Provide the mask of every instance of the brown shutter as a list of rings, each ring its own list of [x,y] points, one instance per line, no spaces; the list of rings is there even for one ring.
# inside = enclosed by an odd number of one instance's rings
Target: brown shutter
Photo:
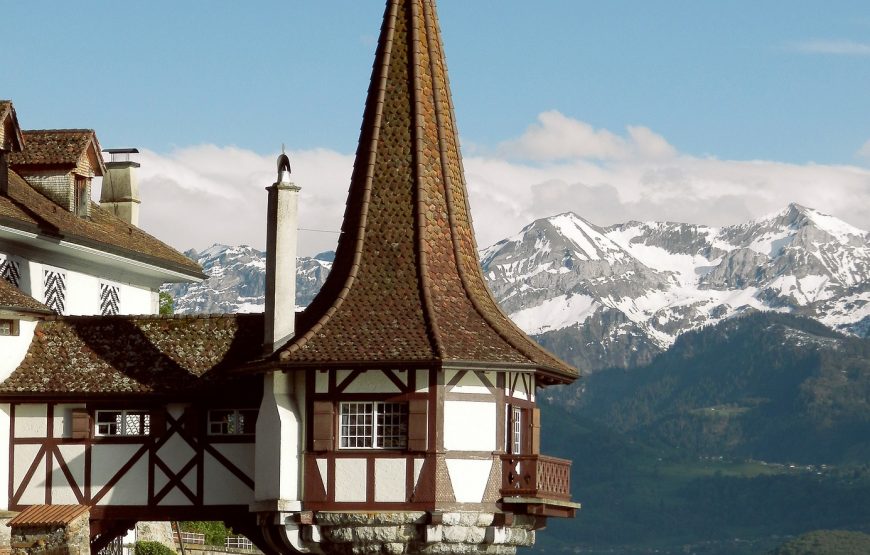
[[[408,446],[409,451],[426,451],[427,445],[428,417],[427,419],[428,400],[424,399],[414,399],[409,402]]]
[[[165,411],[162,407],[157,409],[152,410],[150,414],[150,428],[149,435],[158,437],[164,435],[166,428],[166,418]]]
[[[334,406],[332,402],[319,402],[315,401],[313,404],[313,423],[312,442],[314,451],[332,451],[335,447],[334,420]]]
[[[72,439],[87,439],[91,437],[92,428],[90,416],[86,408],[76,408],[71,410],[72,422]]]
[[[530,450],[531,454],[536,455],[540,454],[540,442],[541,416],[540,409],[536,407],[531,410],[531,448]]]

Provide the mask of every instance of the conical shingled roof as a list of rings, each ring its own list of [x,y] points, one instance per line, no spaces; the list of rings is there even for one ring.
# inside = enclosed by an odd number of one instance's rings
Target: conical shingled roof
[[[389,0],[378,46],[344,220],[333,269],[319,295],[299,318],[295,339],[280,351],[279,359],[288,366],[336,365],[446,364],[536,368],[546,381],[571,382],[578,372],[536,345],[501,312],[487,289],[479,265],[439,27],[433,0]]]

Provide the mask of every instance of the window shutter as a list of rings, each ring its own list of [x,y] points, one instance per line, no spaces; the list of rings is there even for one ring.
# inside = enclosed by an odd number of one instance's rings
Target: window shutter
[[[334,450],[334,406],[332,402],[313,402],[313,451],[330,451]]]
[[[427,418],[428,400],[424,399],[414,399],[409,402],[408,448],[411,451],[426,451],[427,445],[428,417]]]
[[[166,419],[164,410],[162,407],[157,409],[152,410],[150,416],[150,428],[149,435],[156,436],[162,436],[166,430]]]
[[[90,415],[86,409],[81,408],[71,409],[72,423],[72,438],[77,439],[87,439],[91,437],[92,427]]]
[[[541,416],[540,409],[536,407],[531,411],[531,454],[536,455],[540,454],[540,442]]]

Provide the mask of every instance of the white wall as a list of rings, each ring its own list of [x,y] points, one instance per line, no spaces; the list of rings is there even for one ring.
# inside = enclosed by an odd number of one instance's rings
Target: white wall
[[[36,322],[24,321],[19,321],[19,336],[0,336],[0,381],[6,380],[22,361],[30,345],[34,332],[36,326]]]
[[[496,447],[496,440],[497,406],[495,402],[451,401],[444,402],[444,445],[447,450],[466,451],[494,451]]]
[[[119,282],[57,266],[51,266],[31,261],[22,262],[22,280],[21,289],[40,301],[44,302],[44,270],[60,271],[66,274],[66,315],[100,315],[100,283],[106,283],[119,286],[120,315],[132,315],[153,314],[158,311],[154,299],[157,292],[146,286]]]

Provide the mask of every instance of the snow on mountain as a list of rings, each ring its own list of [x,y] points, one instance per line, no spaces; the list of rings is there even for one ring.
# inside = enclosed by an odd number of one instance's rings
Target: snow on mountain
[[[816,319],[833,328],[866,336],[870,330],[870,234],[812,209],[792,204],[777,213],[737,225],[718,228],[670,222],[631,222],[602,228],[570,212],[532,222],[516,234],[481,251],[482,268],[495,298],[521,328],[564,358],[586,370],[642,364],[671,345],[679,334],[752,310],[792,312]],[[165,287],[176,299],[177,312],[261,312],[264,306],[265,255],[252,247],[216,245],[199,253],[191,251],[186,254],[201,264],[210,279],[195,285],[177,284]],[[305,307],[322,285],[331,267],[333,252],[298,260],[297,307]]]
[[[719,228],[668,222],[634,222],[601,228],[571,213],[535,221],[518,234],[483,250],[483,267],[494,293],[517,324],[555,350],[581,337],[587,354],[577,354],[573,362],[589,368],[623,364],[629,354],[611,347],[622,342],[645,359],[670,346],[679,334],[751,310],[770,310],[800,313],[847,332],[865,333],[870,324],[870,234],[816,210],[792,204],[781,211],[740,225]],[[609,352],[602,352],[602,345],[610,345]],[[590,327],[599,330],[590,336]]]
[[[199,284],[170,284],[161,289],[171,294],[175,300],[175,311],[179,314],[208,313],[240,313],[263,312],[265,308],[264,294],[265,290],[265,253],[246,245],[235,247],[217,244],[201,252],[187,250],[186,255],[200,264],[208,278]],[[297,262],[297,308],[301,309],[309,304],[322,285],[332,265],[334,253],[328,252],[312,257],[298,257]]]

